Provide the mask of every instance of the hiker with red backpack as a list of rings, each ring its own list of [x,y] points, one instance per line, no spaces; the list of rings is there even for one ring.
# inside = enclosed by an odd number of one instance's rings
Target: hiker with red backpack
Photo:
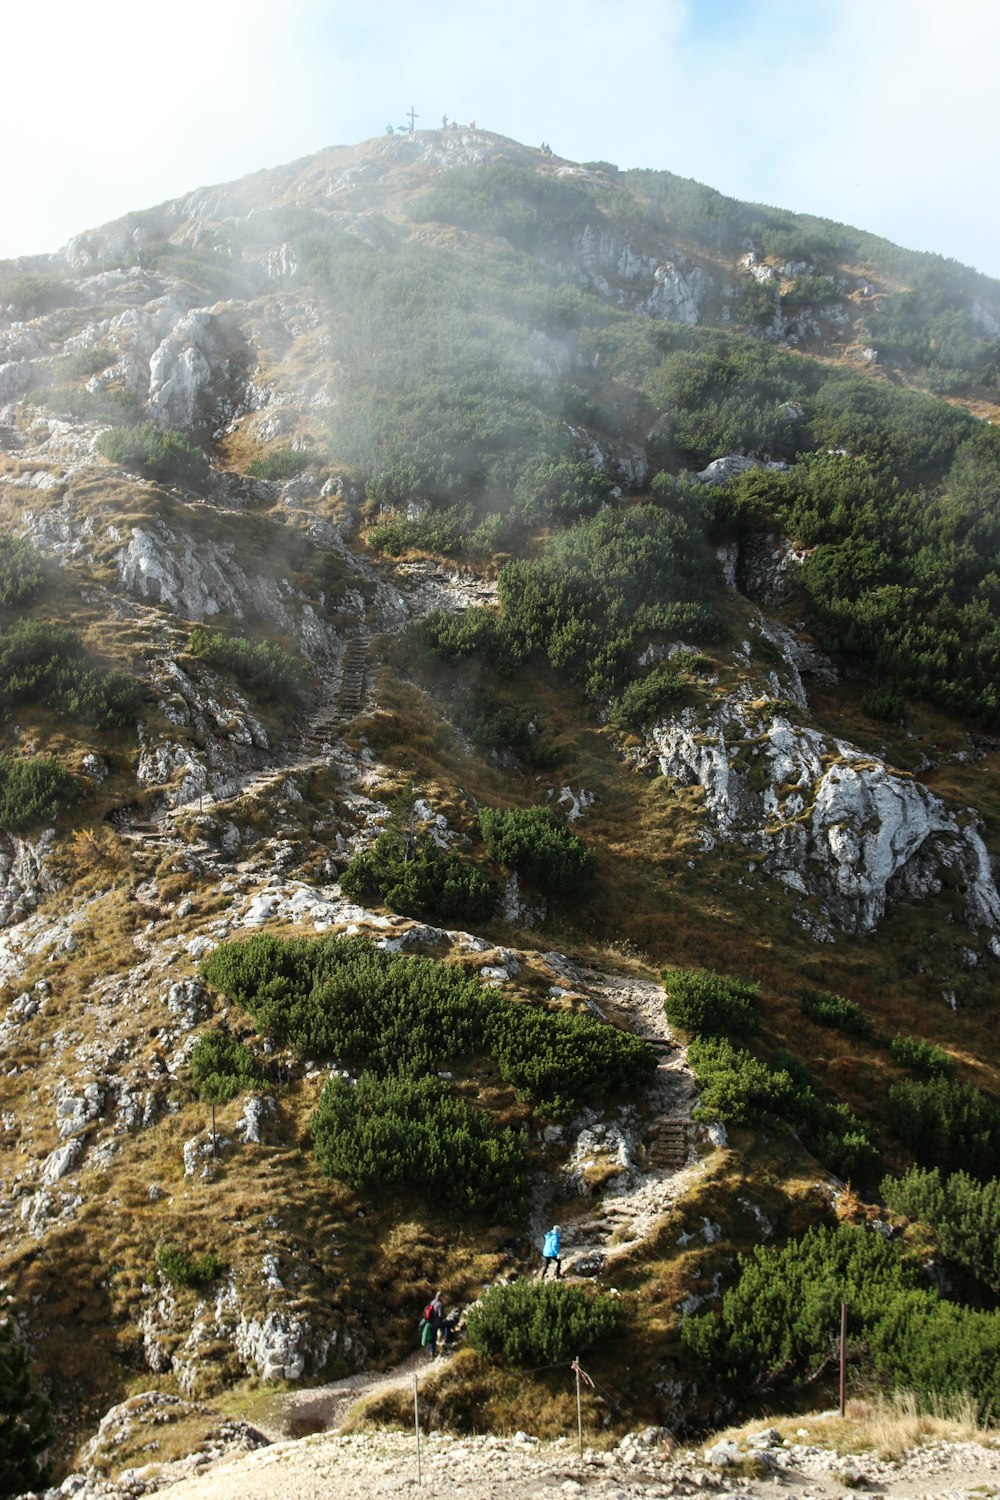
[[[439,1290],[423,1310],[420,1322],[420,1346],[428,1349],[429,1356],[432,1360],[437,1352],[438,1333],[443,1333],[447,1339],[448,1323],[444,1316],[442,1296]]]

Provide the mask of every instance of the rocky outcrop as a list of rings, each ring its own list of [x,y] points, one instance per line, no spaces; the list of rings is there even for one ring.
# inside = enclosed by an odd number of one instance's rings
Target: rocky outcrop
[[[49,858],[55,837],[55,830],[49,829],[34,842],[0,832],[0,928],[19,921],[36,907],[42,899],[57,889],[59,881],[51,868]]]
[[[573,242],[574,270],[587,288],[621,306],[657,319],[694,325],[700,322],[706,304],[719,293],[719,287],[701,267],[675,259],[660,259],[638,251],[605,228],[589,223]]]
[[[819,936],[874,931],[893,897],[923,898],[939,890],[943,871],[951,871],[963,888],[966,919],[973,930],[982,930],[991,949],[1000,956],[1000,902],[986,849],[974,824],[958,820],[926,787],[847,743],[793,723],[784,712],[744,690],[700,720],[692,709],[651,729],[649,744],[662,773],[680,784],[702,788],[705,847],[719,840],[744,848],[754,858],[751,873],[770,875],[811,901],[801,914]]]
[[[213,421],[223,398],[244,366],[232,345],[234,336],[229,320],[204,309],[193,309],[184,316],[151,355],[149,366],[149,406],[167,425],[189,428]]]

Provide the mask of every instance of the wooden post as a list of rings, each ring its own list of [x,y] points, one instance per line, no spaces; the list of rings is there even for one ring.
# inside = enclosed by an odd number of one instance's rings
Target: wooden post
[[[846,1413],[846,1344],[847,1322],[847,1305],[842,1300],[841,1309],[839,1367],[839,1415],[843,1419]]]
[[[418,1401],[418,1380],[416,1371],[414,1371],[413,1379],[414,1393],[414,1416],[417,1462],[417,1479],[418,1485],[422,1483],[419,1416]]]
[[[581,1388],[579,1356],[577,1356],[573,1365],[576,1383],[576,1398],[578,1425],[578,1450],[581,1461],[583,1456],[582,1402],[581,1397]]]

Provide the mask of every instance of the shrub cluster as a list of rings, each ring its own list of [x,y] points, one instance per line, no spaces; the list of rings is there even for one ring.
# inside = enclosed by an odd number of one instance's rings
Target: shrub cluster
[[[560,1364],[601,1344],[613,1335],[618,1324],[620,1304],[600,1293],[594,1294],[578,1286],[519,1281],[506,1285],[494,1285],[470,1311],[466,1321],[468,1343],[480,1354],[525,1366]]]
[[[627,683],[618,697],[611,704],[610,721],[619,729],[636,730],[657,720],[668,707],[683,700],[689,687],[680,673],[658,666],[646,675]]]
[[[924,1082],[904,1081],[891,1086],[888,1097],[888,1122],[899,1138],[913,1153],[919,1163],[948,1173],[963,1171],[980,1180],[987,1180],[995,1170],[1000,1153],[1000,1106],[974,1086],[939,1075]]]
[[[281,480],[293,478],[305,470],[321,461],[321,456],[313,450],[280,447],[252,459],[247,466],[247,474],[252,477],[270,480]]]
[[[875,1032],[874,1024],[857,1003],[840,996],[823,991],[806,988],[800,991],[799,1000],[802,1013],[818,1023],[861,1038],[871,1038]]]
[[[247,1089],[258,1087],[263,1081],[262,1069],[250,1049],[222,1031],[205,1032],[198,1038],[192,1050],[190,1061],[192,1077],[200,1097],[216,1105],[225,1103]]]
[[[9,833],[34,824],[52,820],[62,810],[78,799],[81,793],[80,783],[54,757],[41,755],[22,758],[0,753],[0,830]]]
[[[110,462],[129,468],[136,468],[153,478],[163,481],[179,480],[196,484],[207,478],[209,466],[205,454],[177,430],[161,427],[155,423],[145,422],[126,427],[111,427],[97,437],[95,449]]]
[[[254,641],[207,631],[197,626],[189,636],[188,651],[217,670],[230,673],[259,698],[267,700],[284,700],[296,698],[302,686],[302,672],[295,660],[277,644],[267,641]]]
[[[16,609],[34,600],[40,591],[44,580],[41,558],[34,546],[26,539],[2,535],[0,539],[0,607],[7,609]]]
[[[886,1177],[881,1184],[881,1192],[888,1206],[905,1217],[922,1222],[930,1229],[941,1254],[969,1271],[995,1295],[1000,1295],[1000,1180],[977,1181],[962,1171],[942,1176],[938,1169],[924,1170],[913,1168],[901,1178]]]
[[[434,1072],[450,1059],[486,1052],[496,1057],[502,1077],[547,1112],[563,1112],[607,1091],[631,1091],[648,1082],[655,1067],[655,1053],[642,1040],[586,1015],[541,1009],[501,997],[455,967],[435,961],[386,953],[362,938],[329,937],[288,941],[261,934],[241,943],[223,944],[202,963],[203,978],[252,1015],[260,1027],[281,1044],[290,1044],[305,1055],[330,1057],[379,1074]]]
[[[117,670],[103,672],[89,665],[80,639],[71,629],[54,623],[25,620],[0,633],[0,713],[20,703],[44,700],[54,709],[100,728],[120,727],[135,721],[141,690],[136,678]]]
[[[44,1489],[51,1476],[47,1450],[52,1437],[51,1404],[34,1389],[27,1351],[17,1339],[14,1319],[6,1314],[0,1320],[0,1497],[5,1500]]]
[[[165,1280],[172,1286],[201,1287],[217,1279],[223,1268],[223,1263],[215,1252],[209,1251],[192,1256],[178,1247],[162,1242],[156,1248],[156,1266]]]
[[[488,920],[497,906],[497,888],[470,863],[454,852],[443,853],[430,835],[408,847],[408,840],[396,829],[386,829],[378,837],[372,847],[355,855],[340,877],[340,885],[345,894],[359,901],[378,900],[399,914],[442,922],[480,923]]]
[[[834,1368],[841,1301],[847,1304],[849,1349],[866,1373],[890,1387],[900,1386],[930,1397],[969,1393],[984,1419],[1000,1402],[1000,1314],[957,1306],[920,1286],[916,1270],[906,1264],[897,1245],[861,1227],[814,1228],[781,1248],[761,1247],[740,1258],[740,1281],[724,1294],[721,1311],[683,1319],[682,1340],[706,1378],[732,1389],[745,1388],[747,1382],[766,1389],[778,1386],[799,1388]]]
[[[670,969],[662,971],[666,990],[665,1010],[670,1024],[700,1037],[750,1034],[757,1030],[759,1013],[758,986],[754,983],[700,969],[696,970]]]
[[[335,1077],[326,1084],[311,1122],[316,1153],[324,1171],[354,1187],[419,1185],[428,1194],[451,1210],[487,1214],[499,1222],[514,1223],[525,1209],[526,1158],[523,1137],[515,1129],[498,1129],[484,1112],[469,1107],[436,1079],[362,1073],[355,1084]]]
[[[537,769],[550,769],[561,758],[559,748],[545,742],[534,716],[507,704],[502,704],[494,693],[482,687],[462,695],[454,716],[455,721],[468,735],[474,744],[487,751],[506,749],[514,752],[521,761]]]
[[[895,1062],[927,1078],[949,1077],[954,1073],[955,1063],[951,1055],[941,1047],[923,1038],[911,1035],[897,1034],[889,1043],[889,1052]]]
[[[815,1092],[807,1071],[793,1058],[784,1056],[767,1063],[723,1037],[696,1037],[689,1049],[689,1060],[698,1080],[700,1099],[697,1118],[738,1125],[779,1123],[793,1128],[806,1146],[826,1167],[845,1180],[872,1182],[880,1167],[880,1155],[868,1127],[853,1114],[845,1103],[824,1101]]]
[[[498,864],[517,871],[534,884],[554,894],[580,893],[592,881],[595,865],[594,854],[546,807],[505,810],[484,807],[479,816],[479,824],[488,853]]]

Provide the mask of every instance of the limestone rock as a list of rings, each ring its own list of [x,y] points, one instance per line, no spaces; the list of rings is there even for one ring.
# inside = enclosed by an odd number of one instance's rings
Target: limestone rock
[[[0,927],[4,927],[21,919],[36,907],[43,898],[57,890],[59,881],[49,866],[49,858],[55,838],[55,830],[47,830],[34,843],[6,833],[0,833]]]
[[[938,869],[957,869],[965,887],[969,925],[995,935],[1000,929],[1000,903],[985,847],[973,826],[961,826],[940,800],[919,783],[891,771],[884,763],[843,741],[827,740],[816,730],[793,725],[786,716],[737,693],[702,722],[690,710],[653,728],[650,735],[661,772],[686,785],[701,785],[708,837],[718,836],[763,858],[760,868],[818,903],[820,917],[846,932],[873,932],[892,894],[927,895],[933,891]]]

